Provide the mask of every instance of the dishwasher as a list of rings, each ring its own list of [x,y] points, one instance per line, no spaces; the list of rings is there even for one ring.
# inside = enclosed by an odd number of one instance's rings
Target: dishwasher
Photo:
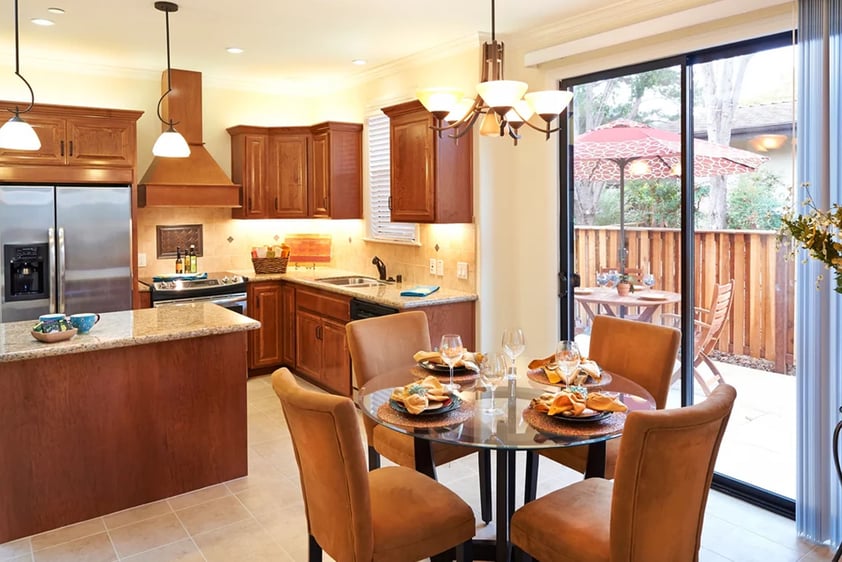
[[[350,319],[355,320],[381,316],[398,313],[400,311],[396,308],[387,306],[355,298],[352,298],[350,302]]]

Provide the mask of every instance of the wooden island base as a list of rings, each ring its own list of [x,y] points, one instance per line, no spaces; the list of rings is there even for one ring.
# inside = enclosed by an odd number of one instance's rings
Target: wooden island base
[[[247,475],[246,381],[247,375],[246,331],[221,334],[0,363],[0,543]]]

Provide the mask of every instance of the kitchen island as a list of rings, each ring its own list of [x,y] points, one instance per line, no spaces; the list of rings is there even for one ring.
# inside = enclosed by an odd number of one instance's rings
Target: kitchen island
[[[49,344],[36,341],[29,333],[34,321],[0,324],[0,498],[0,543],[247,475],[246,392],[247,367],[246,332],[259,327],[259,322],[209,303],[106,313],[89,334],[77,335],[69,341]]]

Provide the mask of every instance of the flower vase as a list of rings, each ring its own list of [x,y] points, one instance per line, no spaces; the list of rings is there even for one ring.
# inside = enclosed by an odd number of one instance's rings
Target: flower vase
[[[617,291],[620,296],[626,296],[630,293],[631,289],[631,284],[627,282],[621,282],[616,285]]]

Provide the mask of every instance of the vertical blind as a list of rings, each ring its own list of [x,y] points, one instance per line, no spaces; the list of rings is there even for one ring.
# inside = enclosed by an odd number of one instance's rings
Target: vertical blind
[[[390,189],[390,143],[389,118],[379,111],[366,119],[368,149],[369,193],[368,232],[370,238],[374,239],[410,243],[415,243],[417,239],[417,225],[413,223],[397,223],[391,222],[389,205]]]

